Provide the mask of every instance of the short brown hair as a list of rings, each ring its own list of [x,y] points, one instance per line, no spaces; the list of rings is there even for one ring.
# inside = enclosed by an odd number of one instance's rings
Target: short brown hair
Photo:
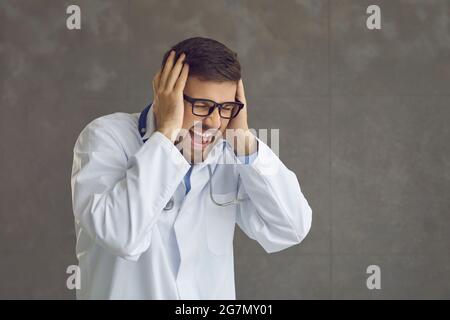
[[[185,61],[189,66],[189,76],[195,76],[205,81],[238,81],[241,77],[241,67],[237,58],[237,54],[221,43],[212,39],[200,37],[194,37],[182,41],[173,46],[163,57],[162,66],[164,66],[171,50],[174,50],[176,54],[176,60],[183,51],[186,55]]]

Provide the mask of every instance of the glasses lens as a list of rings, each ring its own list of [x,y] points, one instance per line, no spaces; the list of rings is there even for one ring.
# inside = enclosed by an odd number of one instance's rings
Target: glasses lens
[[[210,114],[210,110],[214,107],[214,103],[212,101],[204,100],[199,100],[195,102],[193,106],[193,112],[195,115],[202,116],[206,116]]]
[[[236,116],[236,115],[239,110],[239,106],[236,104],[231,103],[227,104],[224,104],[221,109],[220,112],[221,117],[225,118],[230,119]]]

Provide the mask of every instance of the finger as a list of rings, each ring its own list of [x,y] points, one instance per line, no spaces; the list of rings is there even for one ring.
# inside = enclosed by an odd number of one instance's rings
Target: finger
[[[159,87],[159,85],[161,74],[161,70],[157,72],[152,81],[152,83],[154,94],[156,94]]]
[[[169,75],[173,67],[174,61],[175,52],[172,50],[169,55],[163,68],[163,70],[161,76],[159,86],[160,84],[159,88],[164,89]]]
[[[237,89],[236,98],[243,103],[246,104],[245,92],[242,79],[241,78],[238,82]]]
[[[183,52],[178,59],[172,70],[169,75],[169,77],[167,81],[165,89],[169,91],[172,91],[176,82],[179,77],[183,66],[183,62],[185,58],[185,54]]]
[[[183,92],[188,77],[189,71],[189,66],[186,62],[183,66],[181,73],[175,84],[174,91],[181,92]]]

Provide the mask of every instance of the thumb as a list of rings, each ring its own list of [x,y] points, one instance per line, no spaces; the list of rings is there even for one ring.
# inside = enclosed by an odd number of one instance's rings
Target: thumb
[[[245,104],[246,104],[246,101],[244,88],[242,79],[241,78],[238,82],[237,86],[236,99]]]

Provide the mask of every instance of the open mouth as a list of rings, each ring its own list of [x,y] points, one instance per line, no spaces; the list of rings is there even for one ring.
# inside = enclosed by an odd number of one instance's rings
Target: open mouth
[[[213,142],[215,138],[214,134],[209,130],[203,132],[201,131],[194,130],[192,127],[189,131],[191,138],[191,144],[194,148],[199,149],[203,149]]]

